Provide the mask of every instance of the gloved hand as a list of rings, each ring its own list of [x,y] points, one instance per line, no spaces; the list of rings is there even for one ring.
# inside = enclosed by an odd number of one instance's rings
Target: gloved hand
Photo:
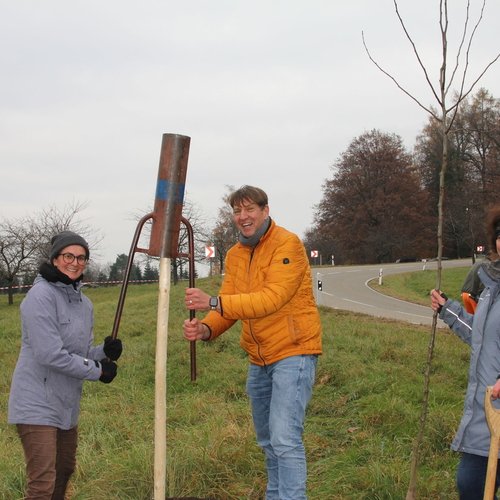
[[[110,383],[114,379],[117,374],[117,364],[112,361],[106,360],[102,360],[100,361],[102,373],[99,380],[104,383]]]
[[[104,345],[103,349],[106,356],[110,359],[115,361],[119,359],[119,358],[122,353],[122,343],[120,339],[114,339],[110,336],[107,336],[104,340]]]

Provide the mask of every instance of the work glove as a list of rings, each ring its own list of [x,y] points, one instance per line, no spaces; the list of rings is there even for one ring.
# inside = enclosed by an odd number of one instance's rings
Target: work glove
[[[122,353],[122,343],[120,339],[113,339],[112,336],[107,336],[104,340],[104,345],[103,349],[106,356],[110,359],[115,361],[119,359],[119,358]]]
[[[102,383],[110,383],[114,379],[117,374],[117,364],[112,361],[106,360],[102,360],[100,361],[102,373],[99,379]]]

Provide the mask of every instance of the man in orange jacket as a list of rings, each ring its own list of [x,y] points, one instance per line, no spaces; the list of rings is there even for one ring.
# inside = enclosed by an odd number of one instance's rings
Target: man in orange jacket
[[[187,309],[210,311],[201,322],[198,318],[183,321],[184,338],[190,341],[215,339],[239,320],[242,324],[241,347],[248,353],[250,362],[247,381],[247,390],[251,403],[253,420],[258,443],[265,452],[268,477],[266,500],[290,499],[299,500],[306,499],[306,465],[305,452],[302,438],[306,408],[312,393],[318,355],[322,352],[320,319],[312,290],[312,280],[309,264],[304,246],[296,235],[277,225],[269,216],[268,197],[262,189],[251,186],[243,186],[229,196],[229,203],[233,210],[233,220],[240,233],[238,242],[227,253],[224,279],[218,296],[211,296],[197,288],[187,288],[185,298]]]

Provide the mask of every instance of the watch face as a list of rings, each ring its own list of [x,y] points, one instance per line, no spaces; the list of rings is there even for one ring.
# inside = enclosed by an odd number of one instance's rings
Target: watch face
[[[218,304],[218,298],[216,297],[210,297],[209,302],[210,307],[212,308],[216,308]]]

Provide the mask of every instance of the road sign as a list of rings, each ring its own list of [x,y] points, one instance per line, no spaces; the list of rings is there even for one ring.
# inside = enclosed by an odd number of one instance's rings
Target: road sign
[[[317,258],[319,254],[318,250],[311,250],[311,258]]]
[[[214,258],[215,254],[215,247],[210,245],[206,245],[205,248],[205,252],[206,258]]]

